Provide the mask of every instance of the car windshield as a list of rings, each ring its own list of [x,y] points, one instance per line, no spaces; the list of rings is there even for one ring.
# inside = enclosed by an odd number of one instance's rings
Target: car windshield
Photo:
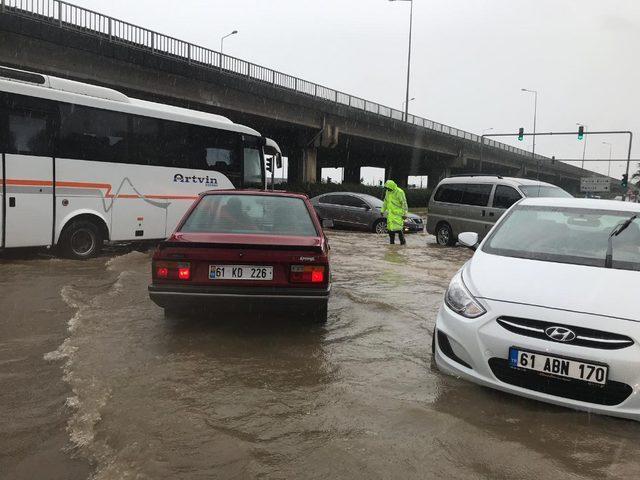
[[[617,225],[631,217],[631,212],[588,209],[533,206],[524,206],[520,205],[510,212],[503,222],[498,225],[482,248],[483,252],[504,256],[591,266],[604,267],[609,235]],[[613,239],[613,268],[631,270],[640,270],[640,221],[636,219],[618,236]]]
[[[570,198],[573,196],[567,192],[559,187],[544,185],[520,185],[519,187],[526,197],[538,197],[561,198]]]
[[[204,196],[185,221],[180,230],[182,232],[247,234],[270,235],[316,236],[317,232],[303,199],[281,196],[251,195],[230,195],[210,195]]]

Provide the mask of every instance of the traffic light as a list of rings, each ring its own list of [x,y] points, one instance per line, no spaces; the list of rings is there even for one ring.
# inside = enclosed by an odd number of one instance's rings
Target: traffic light
[[[266,169],[268,172],[272,172],[273,170],[273,157],[267,157],[266,160]]]
[[[578,133],[578,140],[582,140],[584,137],[584,126],[579,126]]]
[[[627,175],[626,173],[622,175],[621,185],[623,188],[627,188],[628,184],[628,173]]]
[[[523,140],[524,134],[524,128],[520,127],[522,128],[519,128],[518,140],[521,141]]]

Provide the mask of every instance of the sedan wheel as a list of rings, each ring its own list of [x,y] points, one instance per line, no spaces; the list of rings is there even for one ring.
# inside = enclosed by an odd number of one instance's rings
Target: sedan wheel
[[[387,226],[386,221],[382,220],[379,220],[375,225],[375,233],[378,234],[386,234],[387,232]]]

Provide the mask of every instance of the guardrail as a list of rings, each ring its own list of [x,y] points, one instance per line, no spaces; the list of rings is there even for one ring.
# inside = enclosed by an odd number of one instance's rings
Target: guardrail
[[[76,30],[118,43],[146,50],[158,55],[181,59],[192,64],[241,76],[323,100],[363,111],[371,114],[406,122],[433,131],[480,143],[481,136],[411,114],[406,117],[402,111],[357,97],[237,58],[129,23],[61,0],[0,0],[0,13],[10,13],[26,16],[64,28]],[[484,138],[484,145],[496,148],[527,157],[532,157],[530,152],[499,142]],[[547,160],[546,156],[536,155],[536,159]]]

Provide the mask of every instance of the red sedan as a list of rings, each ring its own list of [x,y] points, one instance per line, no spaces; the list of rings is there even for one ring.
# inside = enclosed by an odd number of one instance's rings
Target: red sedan
[[[201,195],[184,217],[171,237],[159,245],[153,257],[152,280],[149,290],[150,299],[169,312],[180,312],[205,307],[209,310],[226,309],[256,311],[301,312],[320,322],[326,322],[328,299],[330,292],[329,246],[313,207],[305,195],[280,192],[256,191],[211,191]]]

